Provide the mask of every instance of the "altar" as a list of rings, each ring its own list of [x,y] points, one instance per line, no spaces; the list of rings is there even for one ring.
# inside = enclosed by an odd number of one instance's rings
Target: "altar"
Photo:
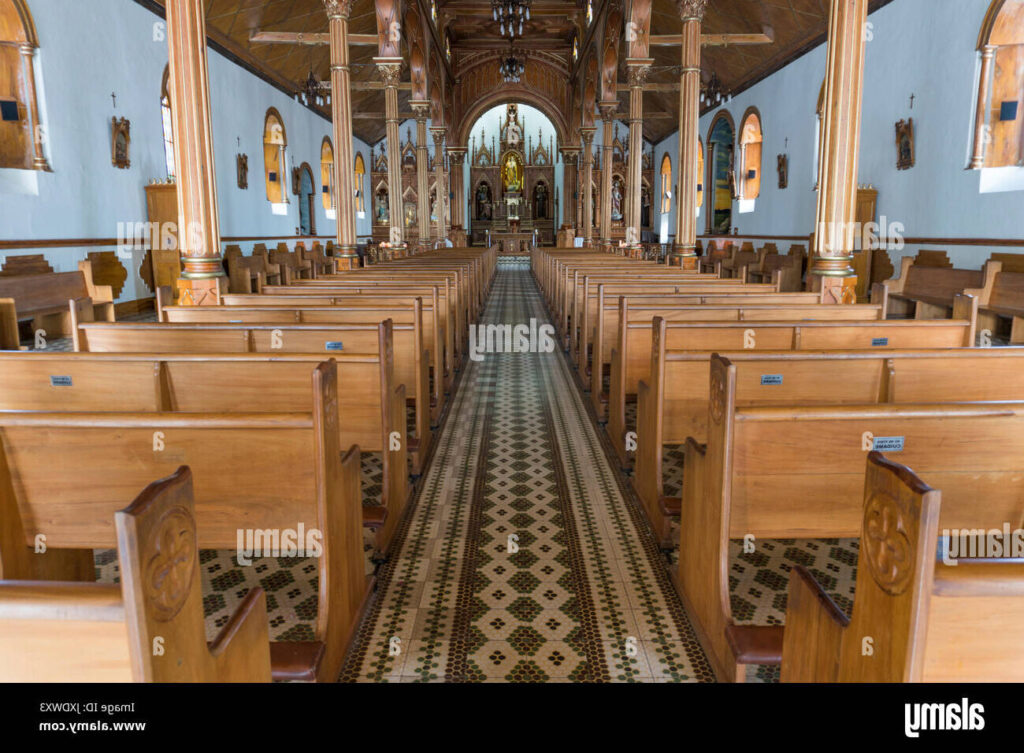
[[[529,256],[531,252],[531,246],[535,235],[531,232],[509,232],[502,232],[492,233],[490,237],[491,245],[498,245],[498,256]]]

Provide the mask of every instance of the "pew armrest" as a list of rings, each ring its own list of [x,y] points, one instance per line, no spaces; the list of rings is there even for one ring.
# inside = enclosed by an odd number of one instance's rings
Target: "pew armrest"
[[[737,664],[757,664],[776,665],[782,662],[784,628],[780,626],[740,625],[730,624],[725,628],[726,638],[735,658]]]
[[[837,682],[841,647],[844,630],[850,621],[807,570],[801,566],[796,566],[790,576],[785,628],[782,645],[781,682]]]
[[[265,592],[261,587],[252,588],[210,645],[210,653],[215,662],[217,682],[268,682],[271,678],[271,659],[269,631]]]

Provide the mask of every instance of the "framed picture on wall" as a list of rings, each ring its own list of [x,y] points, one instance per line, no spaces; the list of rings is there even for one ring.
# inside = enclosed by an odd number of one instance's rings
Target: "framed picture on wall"
[[[906,170],[912,168],[915,164],[914,141],[914,129],[913,118],[906,121],[902,120],[896,124],[897,170]]]
[[[130,121],[124,118],[120,118],[112,117],[112,140],[111,144],[112,154],[112,164],[119,169],[128,169],[130,166]]]

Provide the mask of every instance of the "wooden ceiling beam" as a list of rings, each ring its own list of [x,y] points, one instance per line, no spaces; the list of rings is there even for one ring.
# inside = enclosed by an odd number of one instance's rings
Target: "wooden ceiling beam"
[[[272,31],[256,31],[250,35],[249,43],[268,43],[289,44],[313,46],[330,45],[329,33],[276,32]],[[376,46],[378,42],[378,36],[374,34],[348,34],[349,45],[368,46]]]
[[[701,46],[761,45],[774,43],[773,35],[766,33],[738,34],[701,34]],[[650,35],[650,46],[680,46],[682,42],[682,35]]]

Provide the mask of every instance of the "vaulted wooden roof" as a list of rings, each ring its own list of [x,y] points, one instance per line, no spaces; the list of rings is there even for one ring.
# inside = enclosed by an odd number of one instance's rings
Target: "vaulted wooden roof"
[[[768,34],[772,43],[703,47],[704,77],[716,73],[727,92],[746,88],[826,39],[828,0],[710,0],[703,28],[705,34]],[[320,35],[328,30],[322,0],[207,0],[208,33],[213,44],[290,93],[300,90],[311,68],[321,80],[329,79],[329,54],[325,45],[252,41],[257,32],[294,32]],[[651,56],[654,60],[644,98],[644,136],[651,141],[659,141],[677,128],[680,45],[671,37],[681,32],[676,0],[653,0],[651,31]],[[354,133],[372,144],[384,136],[384,94],[372,58],[377,54],[375,0],[356,0],[350,21],[353,93]],[[490,0],[436,0],[437,20],[427,40],[429,48],[436,41],[441,49],[447,34],[452,48],[451,71],[458,83],[461,61],[477,60],[482,51],[508,50],[508,42],[500,37],[491,15]],[[571,46],[576,34],[583,45],[587,39],[585,0],[533,0],[530,20],[526,25],[521,45],[529,55],[532,50],[563,58],[567,71],[571,66]],[[620,53],[619,95],[623,116],[629,110],[624,51]],[[594,28],[599,28],[608,4],[614,0],[594,0]],[[410,113],[408,86],[400,91],[399,109],[403,116]],[[404,0],[416,3],[429,26],[431,0]],[[136,0],[159,10],[163,0]],[[874,0],[872,10],[892,1]]]

